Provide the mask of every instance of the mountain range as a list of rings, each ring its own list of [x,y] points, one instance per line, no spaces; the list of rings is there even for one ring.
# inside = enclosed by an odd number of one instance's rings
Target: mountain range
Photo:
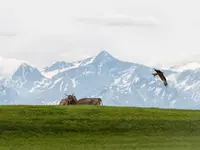
[[[153,77],[152,74],[154,72],[153,68],[140,64],[122,61],[112,56],[106,51],[102,51],[95,56],[86,59],[74,62],[59,61],[40,70],[26,63],[21,64],[17,69],[12,76],[8,78],[4,78],[0,80],[0,104],[21,104],[44,105],[58,104],[61,99],[65,97],[65,93],[70,94],[74,93],[78,99],[85,97],[100,97],[102,100],[104,105],[115,106],[125,106],[148,107],[170,108],[185,109],[200,109],[200,64],[196,63],[189,63],[182,66],[176,66],[166,69],[162,69],[168,81],[168,86],[165,87],[159,77]]]

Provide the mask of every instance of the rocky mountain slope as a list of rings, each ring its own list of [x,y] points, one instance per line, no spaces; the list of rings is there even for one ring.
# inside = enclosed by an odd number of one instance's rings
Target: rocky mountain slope
[[[87,97],[101,97],[104,105],[121,106],[157,107],[168,108],[175,108],[196,109],[200,108],[200,93],[199,95],[200,87],[199,83],[200,81],[200,68],[188,68],[184,66],[178,66],[178,72],[175,68],[167,70],[163,70],[168,80],[169,86],[165,87],[159,78],[152,76],[153,68],[143,65],[119,60],[112,56],[107,51],[102,51],[94,57],[79,61],[70,63],[64,61],[56,62],[50,66],[43,68],[41,71],[27,64],[22,64],[10,78],[0,80],[0,104],[57,104],[64,95],[74,93],[78,98]]]

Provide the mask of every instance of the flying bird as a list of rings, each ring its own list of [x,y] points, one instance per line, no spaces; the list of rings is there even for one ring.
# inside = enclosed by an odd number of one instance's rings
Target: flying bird
[[[163,73],[163,72],[154,68],[154,71],[155,69],[156,73],[151,74],[155,77],[157,74],[163,82],[166,87],[168,84],[166,78]]]

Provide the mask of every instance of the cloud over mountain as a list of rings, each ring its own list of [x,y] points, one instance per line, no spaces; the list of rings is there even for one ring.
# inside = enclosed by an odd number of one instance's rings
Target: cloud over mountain
[[[130,16],[120,15],[117,15],[113,16],[108,16],[90,17],[81,18],[75,19],[79,22],[85,23],[88,24],[95,24],[107,26],[123,27],[140,26],[148,27],[155,26],[159,24],[159,22],[155,17],[151,16]]]

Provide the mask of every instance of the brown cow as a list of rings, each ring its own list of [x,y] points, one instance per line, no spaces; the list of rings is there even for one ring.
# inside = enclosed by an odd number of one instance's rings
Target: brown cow
[[[166,78],[163,73],[162,71],[161,73],[161,71],[154,68],[154,71],[155,69],[156,73],[151,74],[155,77],[157,74],[163,82],[166,87],[168,84]]]
[[[60,105],[69,105],[69,101],[68,98],[64,98],[66,99],[62,99],[59,104]]]
[[[76,104],[79,104],[77,105],[82,104],[96,105],[103,105],[102,100],[99,98],[82,98],[78,100]]]
[[[59,104],[60,105],[71,105],[69,104],[73,105],[76,104],[77,99],[76,98],[74,95],[75,94],[70,95],[64,94],[68,97],[66,98],[61,100]]]
[[[64,104],[67,105],[79,105],[83,104],[94,105],[103,105],[102,100],[99,98],[82,98],[78,100],[77,99],[75,95],[74,97],[74,93],[73,95],[67,95],[69,96],[65,99],[61,100],[62,103],[62,100]]]

